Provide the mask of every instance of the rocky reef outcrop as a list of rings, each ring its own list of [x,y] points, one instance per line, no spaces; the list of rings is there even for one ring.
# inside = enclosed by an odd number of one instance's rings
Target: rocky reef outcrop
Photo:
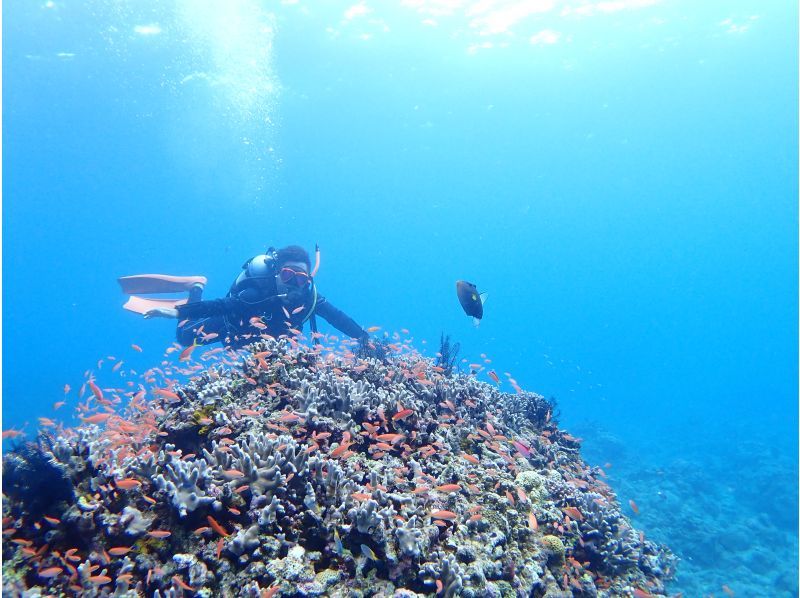
[[[580,458],[580,440],[559,429],[550,402],[531,392],[504,393],[496,386],[443,368],[405,346],[394,345],[377,359],[320,344],[307,348],[290,339],[264,339],[238,353],[220,352],[187,370],[178,364],[146,373],[147,383],[126,393],[92,388],[93,395],[83,407],[84,424],[29,443],[5,456],[4,468],[40,463],[61,486],[54,500],[27,502],[24,475],[16,472],[14,492],[3,496],[3,596],[35,596],[76,592],[88,596],[632,596],[661,595],[676,563],[670,552],[631,527],[601,469],[589,466]],[[168,383],[177,370],[192,376],[185,384]]]

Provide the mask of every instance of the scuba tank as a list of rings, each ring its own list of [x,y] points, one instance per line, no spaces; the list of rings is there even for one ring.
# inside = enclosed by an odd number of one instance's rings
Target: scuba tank
[[[245,262],[242,266],[242,270],[232,284],[228,293],[228,297],[235,297],[247,303],[255,303],[263,300],[268,297],[267,293],[275,294],[276,290],[274,280],[277,263],[277,252],[274,247],[270,247],[265,254],[256,255]]]

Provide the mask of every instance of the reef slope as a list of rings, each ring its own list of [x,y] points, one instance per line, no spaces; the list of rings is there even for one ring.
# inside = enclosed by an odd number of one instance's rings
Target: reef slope
[[[580,457],[580,441],[558,428],[551,402],[531,392],[505,393],[471,375],[451,374],[413,351],[394,352],[378,360],[281,339],[255,343],[245,352],[196,367],[188,384],[132,391],[125,410],[84,412],[85,423],[22,445],[4,457],[3,544],[3,595],[166,596],[661,596],[676,560],[667,547],[654,543],[632,527],[599,468],[587,466]],[[95,384],[93,404],[114,403]],[[57,490],[44,497],[32,487],[43,484]]]

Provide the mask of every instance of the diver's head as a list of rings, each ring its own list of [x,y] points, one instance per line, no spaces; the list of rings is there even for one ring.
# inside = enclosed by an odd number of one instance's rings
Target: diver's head
[[[279,294],[291,293],[292,294],[305,291],[311,283],[311,279],[309,275],[310,267],[310,258],[307,252],[302,247],[295,245],[291,245],[278,250],[276,260],[276,273],[275,277],[277,288]]]
[[[300,262],[305,265],[305,272],[308,273],[311,268],[311,262],[308,252],[303,248],[297,245],[290,245],[277,250],[275,253],[276,263],[279,269],[283,266],[290,262]]]

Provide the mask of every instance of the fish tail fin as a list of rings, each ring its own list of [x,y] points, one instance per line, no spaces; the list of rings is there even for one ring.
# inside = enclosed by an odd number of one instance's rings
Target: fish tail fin
[[[481,320],[477,318],[473,317],[473,324],[475,328],[479,327],[480,323]]]

